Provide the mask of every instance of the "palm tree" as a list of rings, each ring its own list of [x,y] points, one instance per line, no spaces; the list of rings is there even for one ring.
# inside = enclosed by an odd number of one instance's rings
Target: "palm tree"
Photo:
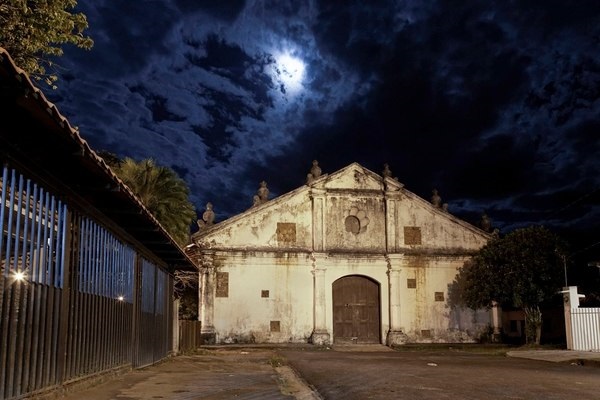
[[[138,196],[140,200],[177,242],[182,246],[189,243],[191,223],[196,219],[196,211],[189,199],[190,192],[186,183],[170,168],[157,165],[152,158],[143,159],[138,162],[130,158],[126,158],[115,165],[111,165],[121,180]]]

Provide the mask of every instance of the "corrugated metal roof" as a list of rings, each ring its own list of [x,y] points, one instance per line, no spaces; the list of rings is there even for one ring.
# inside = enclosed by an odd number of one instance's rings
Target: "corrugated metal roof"
[[[44,175],[71,188],[74,196],[91,205],[168,265],[181,269],[196,269],[194,263],[130,189],[95,152],[70,123],[33,83],[25,71],[16,66],[8,52],[0,46],[0,110],[2,110],[2,121],[0,127],[0,152],[20,162],[37,175]]]

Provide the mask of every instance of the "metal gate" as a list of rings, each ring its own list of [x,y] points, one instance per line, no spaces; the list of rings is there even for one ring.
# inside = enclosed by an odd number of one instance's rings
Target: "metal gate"
[[[333,329],[334,343],[341,344],[380,343],[380,289],[378,283],[366,277],[360,276],[347,276],[336,280],[333,284],[333,312],[334,324]]]

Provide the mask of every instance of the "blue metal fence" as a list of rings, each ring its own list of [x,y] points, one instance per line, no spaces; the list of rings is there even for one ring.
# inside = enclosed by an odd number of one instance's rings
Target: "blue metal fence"
[[[0,399],[19,398],[53,388],[77,378],[123,366],[142,366],[160,360],[170,353],[172,341],[172,277],[156,263],[141,255],[141,251],[77,207],[64,201],[15,169],[3,166],[0,184],[0,277]]]

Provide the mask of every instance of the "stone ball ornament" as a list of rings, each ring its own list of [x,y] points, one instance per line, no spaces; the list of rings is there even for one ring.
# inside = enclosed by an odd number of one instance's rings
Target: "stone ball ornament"
[[[352,207],[349,211],[348,215],[345,219],[345,227],[346,231],[356,235],[365,231],[369,223],[369,219],[366,214],[365,210],[361,210],[356,207]]]

